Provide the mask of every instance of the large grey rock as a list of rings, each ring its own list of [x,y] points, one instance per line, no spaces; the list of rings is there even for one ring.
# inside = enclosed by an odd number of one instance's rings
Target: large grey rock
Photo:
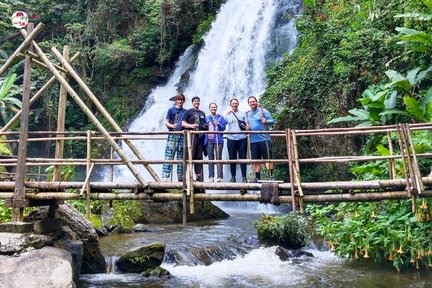
[[[105,273],[106,269],[106,262],[99,245],[98,236],[91,222],[87,219],[78,211],[69,205],[65,204],[60,205],[56,216],[59,218],[62,226],[62,231],[61,240],[81,241],[83,245],[83,253],[81,269],[81,274],[86,274]],[[48,210],[47,207],[41,207],[29,214],[26,220],[29,221],[39,220],[47,218],[47,214]]]
[[[154,244],[147,245],[137,248],[130,250],[120,257],[116,264],[117,267],[120,271],[128,273],[139,273],[143,272],[148,269],[153,269],[161,265],[164,258],[165,252],[165,245],[161,243],[152,243]]]
[[[44,235],[35,234],[29,233],[24,234],[18,233],[0,233],[0,255],[18,255],[23,252],[35,249],[39,249],[46,245],[51,245],[52,241],[51,237]]]
[[[171,201],[162,203],[142,201],[141,216],[136,222],[142,223],[163,224],[182,223],[183,216],[182,215],[182,201]],[[195,213],[190,215],[189,204],[187,211],[187,221],[189,222],[210,219],[221,219],[228,218],[229,215],[219,208],[210,202],[202,201],[195,201]]]
[[[62,249],[46,246],[46,247],[21,254],[20,257],[8,256],[0,256],[1,269],[0,270],[0,288],[37,288],[41,287],[48,288],[74,288],[75,286],[73,279],[72,257],[70,253]]]

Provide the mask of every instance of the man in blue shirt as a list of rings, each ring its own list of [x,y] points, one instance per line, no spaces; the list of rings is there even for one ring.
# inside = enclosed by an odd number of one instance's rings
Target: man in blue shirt
[[[185,96],[181,93],[176,96],[175,100],[176,102],[175,106],[169,109],[166,116],[165,124],[169,131],[180,131],[184,130],[181,124],[182,119],[187,110],[183,108],[183,105],[185,100]],[[168,137],[165,150],[165,160],[173,160],[176,153],[177,155],[177,160],[183,160],[183,134],[169,134]],[[163,166],[162,175],[163,181],[167,181],[170,177],[171,172],[173,164],[169,163],[164,163]],[[182,181],[183,177],[183,166],[181,163],[177,165],[177,175],[178,181]]]
[[[247,129],[251,131],[269,131],[269,125],[273,125],[274,121],[271,115],[267,109],[258,107],[258,99],[254,96],[250,96],[248,99],[248,103],[251,109],[251,110],[246,113],[246,121]],[[272,152],[272,144],[271,139],[269,134],[250,134],[251,154],[252,159],[270,159]],[[253,169],[255,173],[255,178],[250,182],[256,182],[261,179],[261,163],[253,163]],[[272,176],[273,164],[267,161],[266,165],[269,175],[269,180],[273,180]]]

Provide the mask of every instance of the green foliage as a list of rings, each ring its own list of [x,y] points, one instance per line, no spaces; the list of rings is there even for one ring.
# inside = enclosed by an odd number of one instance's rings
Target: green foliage
[[[12,209],[10,208],[5,208],[4,205],[4,200],[0,200],[0,223],[9,222],[11,219],[12,213]]]
[[[289,249],[297,249],[305,246],[308,238],[308,235],[306,231],[306,223],[304,218],[302,215],[293,212],[284,216],[276,217],[264,214],[260,218],[255,224],[259,240],[263,243],[271,245],[280,245]]]
[[[60,181],[67,181],[73,179],[74,176],[76,171],[76,166],[71,166],[67,165],[65,166],[61,166],[61,172]],[[50,181],[53,179],[54,167],[55,166],[48,166],[45,170],[46,173],[48,173],[48,180]]]
[[[335,251],[337,255],[351,259],[373,260],[377,262],[391,261],[396,269],[412,266],[418,269],[432,266],[432,200],[417,200],[417,211],[415,216],[411,212],[411,201],[387,201],[380,203],[341,203],[338,207],[331,205],[322,207],[317,205],[308,205],[307,210],[318,225],[317,232],[325,238],[331,251]]]
[[[196,44],[200,44],[202,41],[202,39],[206,32],[207,32],[210,30],[211,26],[216,17],[215,15],[210,15],[208,18],[200,23],[193,37],[193,43]]]
[[[113,207],[115,211],[112,220],[108,224],[112,226],[119,226],[121,230],[130,230],[135,224],[134,219],[137,219],[141,214],[140,204],[138,201],[128,200],[124,200],[122,201],[115,201]]]

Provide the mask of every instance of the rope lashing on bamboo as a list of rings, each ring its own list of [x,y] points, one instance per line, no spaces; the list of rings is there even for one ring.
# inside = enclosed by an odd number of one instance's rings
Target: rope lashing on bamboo
[[[270,203],[277,206],[281,204],[280,202],[279,195],[279,186],[277,182],[263,182],[262,185],[261,190],[261,194],[260,203],[262,203],[266,204]]]

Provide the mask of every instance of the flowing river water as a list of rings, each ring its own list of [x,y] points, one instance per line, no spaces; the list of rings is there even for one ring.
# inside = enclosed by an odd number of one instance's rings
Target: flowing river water
[[[432,271],[420,271],[413,270],[398,272],[389,264],[366,263],[350,263],[312,244],[306,250],[312,253],[314,257],[301,257],[282,262],[275,253],[275,247],[256,247],[251,239],[257,236],[253,224],[260,214],[258,209],[224,209],[232,216],[226,219],[190,223],[184,226],[179,224],[156,226],[148,225],[155,231],[131,234],[111,235],[100,239],[102,248],[108,261],[112,263],[123,253],[130,249],[155,242],[166,243],[167,256],[162,266],[172,274],[171,279],[144,278],[138,274],[120,274],[112,267],[111,272],[106,274],[82,275],[79,287],[244,287],[375,287],[411,287],[421,288],[432,287]],[[202,263],[207,262],[214,262],[207,265]]]

